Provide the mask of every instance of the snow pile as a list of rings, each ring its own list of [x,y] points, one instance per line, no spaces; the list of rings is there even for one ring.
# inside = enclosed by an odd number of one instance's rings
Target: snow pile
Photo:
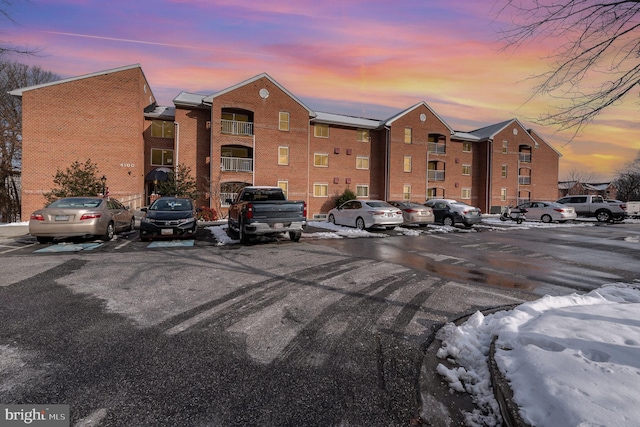
[[[479,409],[466,415],[469,426],[499,425],[501,421],[498,405],[493,395],[488,367],[489,348],[492,338],[497,335],[495,359],[499,368],[509,382],[522,418],[534,426],[598,426],[602,425],[635,426],[640,418],[640,394],[629,392],[636,389],[640,373],[640,290],[638,281],[634,286],[623,284],[606,285],[585,295],[575,294],[557,297],[546,296],[536,301],[525,303],[510,311],[503,311],[485,316],[478,311],[459,327],[450,322],[438,332],[438,337],[443,343],[437,355],[457,367],[449,368],[440,363],[437,370],[448,382],[452,391],[470,393]]]

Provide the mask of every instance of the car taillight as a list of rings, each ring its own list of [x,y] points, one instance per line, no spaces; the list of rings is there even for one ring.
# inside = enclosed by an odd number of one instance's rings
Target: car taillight
[[[409,213],[414,213],[418,212],[417,210],[413,209],[407,209],[406,212]]]
[[[252,219],[253,217],[253,207],[251,203],[248,203],[246,206],[246,215],[245,215],[247,219]]]
[[[462,213],[464,215],[468,214],[470,212],[467,210],[463,210]]]
[[[372,215],[383,215],[386,213],[382,211],[368,211],[367,213],[371,214]]]
[[[303,216],[306,220],[307,214],[307,207],[306,202],[303,202]]]
[[[30,217],[31,221],[32,220],[44,221],[44,218],[42,214],[32,214]]]
[[[562,213],[565,212],[565,209],[559,208],[554,208],[554,212],[555,211]]]
[[[620,207],[621,209],[626,210],[627,208],[626,204],[621,204]]]
[[[96,219],[101,217],[101,213],[95,213],[90,212],[83,214],[80,219],[81,220]]]

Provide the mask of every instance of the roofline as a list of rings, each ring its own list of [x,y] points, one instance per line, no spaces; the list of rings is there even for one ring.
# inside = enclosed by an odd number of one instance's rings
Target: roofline
[[[89,78],[113,73],[127,70],[136,68],[140,68],[141,72],[144,73],[140,64],[134,64],[130,65],[107,70],[92,73],[74,77],[59,80],[52,82],[31,86],[16,89],[8,92],[11,96],[22,97],[23,93],[27,91],[35,90],[47,87]],[[145,78],[146,81],[146,75]]]
[[[534,133],[539,137],[542,142],[543,142],[555,152],[559,157],[563,157],[562,153],[561,153],[544,139],[538,132],[531,128],[529,128],[528,130],[527,128],[527,133],[531,134]]]
[[[396,120],[401,117],[421,106],[425,106],[433,115],[449,129],[450,134],[454,134],[454,130],[447,124],[447,122],[440,117],[425,101],[422,101],[402,111],[383,122],[383,125],[388,127]]]
[[[310,117],[315,117],[316,113],[308,107],[301,101],[289,91],[281,85],[270,76],[266,73],[262,73],[237,84],[229,87],[213,94],[203,98],[203,102],[211,104],[215,98],[216,98],[232,91],[263,78],[267,79],[285,93],[291,98],[308,111]]]

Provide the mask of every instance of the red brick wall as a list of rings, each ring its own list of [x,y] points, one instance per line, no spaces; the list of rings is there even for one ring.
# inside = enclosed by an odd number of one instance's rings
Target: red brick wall
[[[43,193],[51,191],[54,186],[53,179],[57,170],[65,170],[76,160],[82,163],[89,159],[98,166],[98,173],[107,177],[107,185],[112,196],[121,199],[141,192],[144,178],[144,148],[143,137],[144,125],[143,110],[150,103],[149,99],[153,96],[140,68],[133,68],[120,71],[53,85],[34,90],[24,92],[22,101],[23,113],[22,218],[28,218],[32,212],[45,204]]]

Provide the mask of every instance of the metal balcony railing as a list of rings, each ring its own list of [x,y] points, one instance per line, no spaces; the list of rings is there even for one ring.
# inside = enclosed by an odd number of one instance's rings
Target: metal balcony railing
[[[429,153],[440,154],[445,154],[446,152],[446,144],[442,143],[428,142],[428,151]]]
[[[530,163],[531,161],[531,154],[529,153],[519,153],[519,161],[521,162]]]
[[[253,122],[246,122],[231,120],[221,120],[221,131],[223,134],[240,135],[249,136],[253,135]]]
[[[445,179],[445,171],[432,170],[428,170],[428,177],[429,181],[444,181]]]
[[[223,207],[228,207],[231,205],[225,201],[228,200],[235,200],[237,196],[238,193],[220,193],[220,206]]]
[[[519,184],[522,185],[530,185],[531,183],[531,177],[529,176],[519,176]]]
[[[253,172],[253,159],[249,158],[225,157],[221,157],[221,171],[226,172]]]

